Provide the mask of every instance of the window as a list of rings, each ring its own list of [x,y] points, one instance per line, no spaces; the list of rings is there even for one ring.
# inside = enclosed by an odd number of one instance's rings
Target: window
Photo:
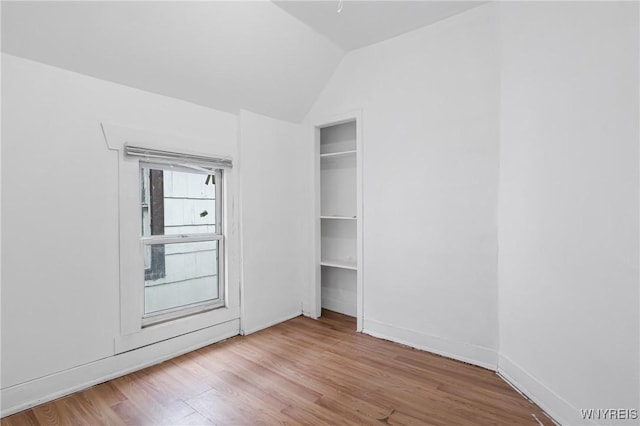
[[[119,326],[114,339],[114,352],[118,354],[166,341],[165,349],[179,345],[196,346],[203,342],[211,342],[237,334],[240,329],[240,267],[239,210],[232,208],[237,202],[237,172],[233,167],[234,144],[225,143],[222,139],[233,138],[235,130],[220,135],[221,140],[196,139],[101,123],[108,149],[118,156],[118,240]]]
[[[140,161],[140,195],[141,241],[144,253],[144,289],[142,326],[147,326],[224,306],[223,264],[224,240],[222,221],[222,188],[223,174],[222,169],[185,164],[155,163]]]

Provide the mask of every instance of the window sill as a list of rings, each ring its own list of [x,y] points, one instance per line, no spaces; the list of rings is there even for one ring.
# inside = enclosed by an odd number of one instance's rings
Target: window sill
[[[202,329],[237,319],[240,317],[240,309],[237,307],[224,307],[154,325],[146,327],[137,332],[125,335],[117,336],[114,339],[114,354],[118,354],[186,334]]]

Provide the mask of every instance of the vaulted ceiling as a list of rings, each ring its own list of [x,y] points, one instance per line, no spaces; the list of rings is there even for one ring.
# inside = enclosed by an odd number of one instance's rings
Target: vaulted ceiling
[[[430,0],[418,1],[414,0],[406,1],[398,0],[388,1],[378,0],[374,1],[352,0],[346,0],[341,2],[337,0],[317,0],[279,1],[274,2],[281,8],[316,30],[347,51],[375,43],[433,23],[477,6],[485,2],[477,1],[436,1]]]
[[[61,1],[2,1],[2,51],[69,70],[225,111],[237,112],[240,108],[291,121],[301,121],[348,50],[380,41],[447,17],[479,4],[472,2],[409,2],[345,1],[340,14],[334,1],[297,1],[272,3],[268,1],[155,2]]]

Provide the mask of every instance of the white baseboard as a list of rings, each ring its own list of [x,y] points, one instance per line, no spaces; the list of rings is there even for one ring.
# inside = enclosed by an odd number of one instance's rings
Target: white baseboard
[[[598,424],[590,420],[582,419],[579,409],[573,406],[550,389],[521,367],[502,354],[499,354],[498,373],[505,381],[534,402],[551,417],[553,421],[561,425],[594,425]]]
[[[447,357],[496,371],[498,363],[498,354],[495,350],[462,342],[449,340],[400,327],[365,318],[364,322],[363,333],[379,338],[388,340]]]
[[[0,417],[4,417],[32,407],[61,397],[170,359],[186,353],[239,334],[239,318],[227,322],[176,337],[134,350],[109,357],[53,374],[2,389],[0,393],[0,400],[1,406]]]
[[[303,315],[302,311],[297,311],[293,313],[282,317],[281,318],[258,326],[247,328],[241,331],[243,335],[248,335],[256,332],[270,327],[299,316]]]

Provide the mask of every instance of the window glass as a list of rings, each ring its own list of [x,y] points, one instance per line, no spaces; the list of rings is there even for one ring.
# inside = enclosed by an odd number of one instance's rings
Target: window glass
[[[224,241],[221,233],[220,206],[221,189],[215,186],[221,184],[222,171],[218,170],[189,171],[169,169],[145,164],[141,168],[141,226],[144,251],[144,325],[153,324],[156,316],[159,322],[223,305],[221,270],[221,256]]]
[[[163,250],[165,271],[163,276],[158,278],[145,280],[144,315],[156,312],[219,299],[218,276],[218,241],[196,242],[152,245],[153,250],[162,246]]]
[[[215,175],[210,175],[169,170],[160,170],[148,168],[142,168],[142,228],[143,236],[207,233],[216,233],[216,196]]]

